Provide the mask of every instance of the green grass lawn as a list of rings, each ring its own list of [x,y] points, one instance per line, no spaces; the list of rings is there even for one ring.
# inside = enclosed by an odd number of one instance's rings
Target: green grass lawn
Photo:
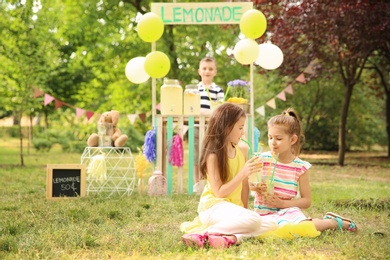
[[[306,159],[313,163],[311,171],[311,182],[313,197],[312,207],[306,211],[307,215],[314,217],[321,217],[329,210],[351,218],[357,223],[359,230],[357,234],[346,232],[324,232],[317,238],[296,238],[292,240],[272,239],[244,241],[241,245],[224,250],[187,248],[181,241],[180,223],[191,220],[195,217],[199,196],[183,194],[159,197],[151,197],[139,194],[136,188],[131,196],[107,198],[103,196],[92,195],[82,198],[66,200],[46,200],[46,164],[79,163],[81,154],[68,154],[55,147],[48,153],[39,153],[31,149],[29,154],[25,151],[25,167],[18,166],[20,160],[17,140],[6,141],[0,140],[0,259],[188,259],[378,259],[389,259],[390,253],[390,160],[386,158],[386,152],[366,153],[347,153],[346,166],[342,167],[336,166],[337,153],[302,154],[302,158]],[[145,178],[145,184],[150,174],[150,170]],[[184,179],[184,189],[186,189],[186,177]],[[174,188],[178,185],[174,182]]]

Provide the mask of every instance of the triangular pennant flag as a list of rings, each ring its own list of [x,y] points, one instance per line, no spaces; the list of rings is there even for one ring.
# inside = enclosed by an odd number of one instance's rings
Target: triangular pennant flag
[[[44,106],[46,106],[54,100],[54,97],[51,96],[45,93],[44,98]]]
[[[144,113],[140,114],[138,114],[139,117],[143,123],[145,122],[146,118],[146,114]]]
[[[188,130],[189,126],[188,128],[188,125],[183,125],[183,129],[182,134],[184,136]]]
[[[304,71],[304,73],[313,74],[315,73],[313,68],[316,62],[315,61],[314,59],[313,61],[311,61]]]
[[[89,111],[87,111],[86,114],[86,116],[88,120],[93,117],[94,113],[95,112]]]
[[[306,83],[306,79],[305,78],[304,73],[301,73],[295,80],[301,83]]]
[[[78,108],[76,108],[76,118],[78,118],[82,116],[85,112],[85,110]]]
[[[44,95],[44,92],[36,88],[34,88],[34,98],[36,98],[42,95],[43,93]]]
[[[56,110],[61,107],[64,103],[63,102],[56,99],[55,100],[55,110]]]
[[[280,92],[277,96],[277,98],[282,99],[280,100],[286,101],[286,96],[284,91]]]
[[[274,98],[270,100],[269,100],[266,104],[272,108],[275,109],[276,107],[275,98]]]
[[[136,114],[127,114],[127,116],[129,120],[132,125],[134,124],[135,120],[136,119],[138,115]]]
[[[156,108],[159,112],[161,109],[161,103],[160,103],[156,105]]]
[[[293,95],[293,91],[292,84],[290,84],[283,90],[286,92],[292,95]]]
[[[256,112],[263,116],[265,116],[265,109],[264,105],[260,107],[255,110]]]

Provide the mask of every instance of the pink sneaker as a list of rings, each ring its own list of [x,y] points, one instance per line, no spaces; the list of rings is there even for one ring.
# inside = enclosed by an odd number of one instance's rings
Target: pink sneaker
[[[182,238],[183,242],[188,246],[190,246],[202,248],[204,247],[206,240],[204,236],[197,234],[186,234],[182,236]]]
[[[208,235],[208,243],[212,248],[219,249],[228,248],[232,245],[236,244],[236,241],[235,241],[224,236],[218,235]]]

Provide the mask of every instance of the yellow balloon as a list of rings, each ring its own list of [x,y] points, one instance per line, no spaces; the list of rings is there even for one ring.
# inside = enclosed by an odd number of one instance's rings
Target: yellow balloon
[[[161,78],[167,75],[170,69],[170,61],[168,57],[165,53],[159,51],[155,51],[150,53],[146,56],[144,64],[144,68],[146,72],[150,77],[155,78]]]
[[[267,25],[266,17],[264,15],[261,11],[254,9],[250,10],[249,10],[244,13],[240,20],[240,29],[243,34],[248,38],[251,39],[255,39],[261,37],[264,33],[266,29]]]
[[[164,24],[161,18],[161,17],[154,13],[150,12],[145,14],[144,14],[138,23],[137,28],[138,34],[141,39],[146,42],[154,42],[161,38],[162,35],[164,31]]]
[[[247,65],[252,63],[255,61],[259,54],[259,50],[258,45],[253,39],[241,39],[235,46],[233,52],[235,59],[240,63],[244,65]]]

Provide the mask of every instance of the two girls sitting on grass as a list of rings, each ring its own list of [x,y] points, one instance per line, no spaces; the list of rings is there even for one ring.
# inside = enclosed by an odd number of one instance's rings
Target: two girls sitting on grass
[[[207,183],[201,195],[198,207],[198,217],[191,222],[182,223],[181,230],[186,234],[182,236],[182,240],[189,246],[203,247],[207,245],[214,248],[226,248],[241,242],[245,239],[259,236],[267,232],[272,232],[287,223],[298,223],[302,221],[311,220],[319,232],[328,229],[344,229],[352,231],[357,231],[356,225],[350,220],[329,212],[323,219],[312,219],[305,217],[301,210],[310,206],[311,202],[311,194],[307,170],[311,167],[310,163],[298,159],[301,137],[301,128],[299,120],[296,114],[292,109],[270,119],[268,123],[268,136],[271,152],[264,153],[247,160],[245,149],[240,149],[239,144],[241,138],[244,134],[244,127],[246,119],[245,111],[233,104],[225,103],[217,108],[211,116],[203,143],[200,170],[203,178],[207,178]],[[266,171],[276,164],[273,181],[274,189],[273,195],[265,196],[265,186],[251,186],[251,190],[255,191],[255,210],[248,210],[249,192],[249,182],[248,177],[257,172]],[[271,163],[272,153],[278,154],[278,162]],[[299,188],[301,198],[292,200],[298,193]]]

